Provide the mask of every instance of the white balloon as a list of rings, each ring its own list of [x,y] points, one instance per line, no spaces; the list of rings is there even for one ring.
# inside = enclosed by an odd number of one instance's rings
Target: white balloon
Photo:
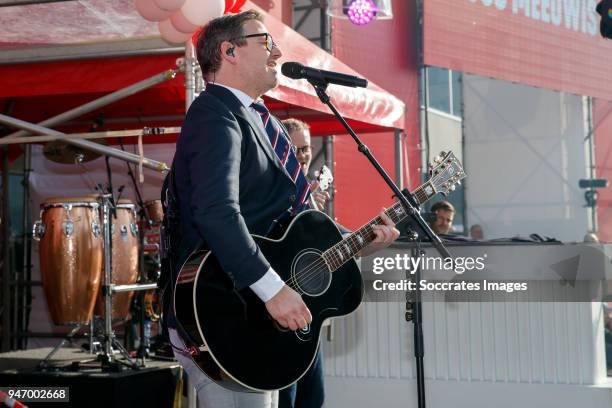
[[[165,41],[171,44],[182,44],[186,42],[191,36],[191,34],[183,33],[180,32],[174,28],[169,19],[167,19],[158,23],[158,27],[162,37]]]
[[[225,10],[225,0],[186,0],[181,9],[182,12],[185,17],[190,23],[198,26],[202,26],[209,22],[212,19],[222,16]]]
[[[199,26],[192,24],[186,19],[181,10],[177,10],[170,18],[170,20],[175,29],[183,33],[192,33],[196,31],[199,27]]]
[[[154,1],[160,9],[168,11],[175,11],[181,8],[181,7],[185,2],[185,0],[154,0]]]
[[[149,21],[154,22],[161,21],[169,17],[171,13],[170,11],[163,10],[158,7],[156,3],[152,0],[135,0],[135,8],[143,18]]]

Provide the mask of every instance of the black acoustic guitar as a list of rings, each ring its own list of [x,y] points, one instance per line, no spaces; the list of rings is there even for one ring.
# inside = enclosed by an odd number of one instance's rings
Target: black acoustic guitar
[[[362,299],[363,285],[359,269],[353,257],[374,240],[373,225],[383,223],[378,216],[344,239],[333,221],[321,211],[307,210],[294,218],[280,239],[271,239],[259,236],[253,238],[268,261],[285,282],[300,294],[311,313],[313,320],[308,327],[294,332],[280,327],[268,314],[264,304],[250,289],[235,291],[229,277],[221,268],[213,253],[202,249],[193,253],[181,268],[174,293],[174,306],[177,319],[191,338],[192,343],[199,346],[192,349],[192,359],[212,380],[229,389],[243,391],[277,390],[291,385],[306,372],[316,355],[321,327],[325,319],[349,314],[357,308]],[[437,193],[447,194],[465,175],[459,162],[450,151],[437,161],[430,180],[411,193],[419,203],[423,203]],[[397,203],[385,211],[396,224],[407,216],[401,204]]]

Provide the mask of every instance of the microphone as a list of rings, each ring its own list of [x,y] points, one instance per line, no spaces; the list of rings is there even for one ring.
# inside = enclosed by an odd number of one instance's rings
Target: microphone
[[[324,82],[328,84],[334,84],[351,87],[367,87],[368,81],[365,79],[350,75],[329,71],[321,70],[305,66],[296,62],[287,62],[282,65],[281,71],[283,75],[293,79],[305,79],[316,82]]]

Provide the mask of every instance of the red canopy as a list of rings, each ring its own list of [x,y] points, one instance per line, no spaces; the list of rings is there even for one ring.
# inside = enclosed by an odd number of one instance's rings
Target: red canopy
[[[176,59],[183,55],[172,54],[51,61],[24,63],[3,63],[0,67],[0,112],[25,120],[38,122],[168,69],[174,68]],[[185,112],[184,75],[179,75],[175,78],[126,98],[58,127],[67,132],[92,130],[94,121],[96,130],[171,125],[179,125]],[[333,102],[357,132],[369,132],[404,127],[404,103],[371,82],[367,89],[345,88],[331,85],[328,90]],[[269,107],[280,117],[295,116],[310,123],[313,135],[325,135],[345,133],[339,124],[319,100],[310,84],[303,80],[296,81],[280,76],[280,86],[267,94]],[[281,46],[284,54],[281,61],[297,61],[306,65],[359,76],[359,74],[273,17],[267,16],[265,22],[275,39]],[[8,13],[0,14],[0,48],[15,50],[15,39],[9,34],[19,30],[20,21],[19,14],[31,22],[32,14],[54,12],[52,8],[37,5],[15,7]],[[122,23],[144,24],[137,17],[137,12],[120,0],[104,1],[97,12],[116,15],[118,9],[129,16]],[[72,19],[73,15],[64,12],[55,16],[53,25],[60,32],[62,20]],[[57,36],[46,36],[45,41],[58,42]],[[31,55],[31,48],[21,46],[22,51]],[[44,40],[31,34],[38,44]],[[156,141],[169,141],[165,135]],[[40,30],[50,29],[42,23]],[[143,32],[142,27],[132,32]],[[257,6],[247,3],[246,8]]]

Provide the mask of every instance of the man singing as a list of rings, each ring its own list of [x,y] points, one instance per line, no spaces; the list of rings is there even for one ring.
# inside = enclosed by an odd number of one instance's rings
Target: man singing
[[[192,251],[198,248],[210,249],[232,281],[236,290],[249,288],[260,298],[271,317],[280,325],[291,330],[306,327],[312,320],[310,312],[299,294],[285,284],[263,255],[250,234],[266,235],[276,220],[288,213],[294,215],[308,207],[309,186],[287,137],[261,100],[262,95],[277,85],[278,61],[282,53],[263,23],[263,18],[257,11],[250,11],[224,16],[213,20],[203,28],[197,42],[196,53],[207,87],[190,106],[178,140],[172,170],[172,190],[178,203],[179,225],[179,242],[174,243],[177,255],[174,264],[179,266]],[[200,406],[220,408],[231,407],[268,407],[272,405],[270,393],[245,393],[226,390],[204,376],[190,359],[178,350],[174,352],[190,376],[191,383],[196,387]],[[375,250],[389,245],[399,234],[390,219],[383,214],[386,225],[374,226],[376,238],[368,249]],[[171,339],[176,346],[181,340],[170,315],[169,323]]]

